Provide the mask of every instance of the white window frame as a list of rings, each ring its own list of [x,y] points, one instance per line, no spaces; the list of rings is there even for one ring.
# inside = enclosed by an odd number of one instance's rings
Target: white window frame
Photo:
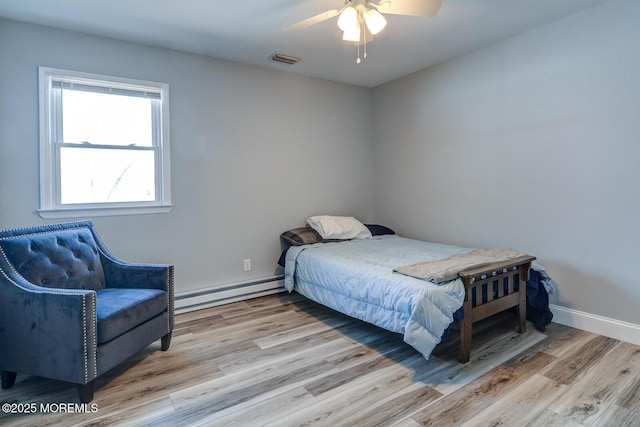
[[[51,219],[97,216],[166,213],[172,209],[170,171],[169,118],[169,85],[165,83],[152,82],[66,70],[44,67],[39,67],[40,151],[40,208],[38,212],[42,218]],[[119,89],[160,93],[161,102],[159,128],[154,139],[155,162],[156,172],[155,177],[156,193],[154,201],[62,204],[61,195],[60,150],[63,144],[61,134],[58,130],[58,110],[61,104],[54,94],[52,82],[62,80],[80,84],[89,84]]]

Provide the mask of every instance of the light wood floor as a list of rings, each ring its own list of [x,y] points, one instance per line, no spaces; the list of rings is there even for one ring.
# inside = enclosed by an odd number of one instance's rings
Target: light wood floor
[[[506,312],[475,327],[471,359],[465,366],[457,362],[459,340],[456,334],[438,346],[428,362],[402,341],[402,337],[329,310],[294,294],[279,294],[179,315],[170,351],[160,352],[158,343],[98,380],[94,403],[98,405],[95,413],[16,415],[0,414],[0,425],[33,426],[101,425],[183,425],[352,426],[394,425],[408,427],[422,425],[445,426],[636,426],[640,425],[640,347],[553,323],[544,334],[534,330],[530,323],[526,334],[517,334],[515,316]],[[19,374],[13,389],[0,391],[0,402],[31,403],[53,403],[78,402],[74,385]]]

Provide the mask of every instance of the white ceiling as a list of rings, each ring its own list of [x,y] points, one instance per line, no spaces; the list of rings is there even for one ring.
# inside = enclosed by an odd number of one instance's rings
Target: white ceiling
[[[0,16],[7,18],[179,50],[341,82],[369,87],[373,87],[528,30],[603,3],[610,0],[445,0],[438,14],[434,18],[387,15],[388,25],[367,47],[369,57],[356,65],[356,47],[342,40],[334,18],[294,32],[286,31],[282,28],[308,17],[342,6],[342,0],[113,0],[106,1],[70,0],[0,0]],[[275,63],[269,59],[276,52],[302,57],[301,62],[291,66]]]

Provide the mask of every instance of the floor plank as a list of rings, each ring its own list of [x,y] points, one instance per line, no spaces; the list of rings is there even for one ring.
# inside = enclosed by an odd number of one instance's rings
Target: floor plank
[[[541,369],[552,362],[552,357],[536,351],[536,353],[530,353],[515,362],[512,360],[497,367],[444,397],[440,400],[411,416],[412,419],[425,426],[459,425],[472,420],[487,407],[505,396],[514,388],[521,384]]]
[[[548,407],[563,394],[567,387],[559,384],[541,375],[535,374],[509,391],[502,397],[476,414],[469,422],[465,422],[462,426],[467,427],[480,425],[493,426],[508,426],[525,425],[535,422],[543,417]]]
[[[636,399],[634,404],[622,404],[621,406],[637,407],[637,396],[638,390],[634,388],[634,382],[640,373],[640,354],[637,347],[627,343],[619,342],[609,351],[606,358],[600,358],[594,362],[590,374],[582,377],[578,380],[548,408],[583,425],[592,425],[609,406],[630,399]]]

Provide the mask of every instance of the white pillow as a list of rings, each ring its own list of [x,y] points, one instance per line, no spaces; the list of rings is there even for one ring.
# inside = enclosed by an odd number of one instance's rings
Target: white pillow
[[[312,228],[320,234],[323,239],[368,239],[372,238],[372,234],[366,226],[353,217],[320,215],[308,218],[306,222]]]

